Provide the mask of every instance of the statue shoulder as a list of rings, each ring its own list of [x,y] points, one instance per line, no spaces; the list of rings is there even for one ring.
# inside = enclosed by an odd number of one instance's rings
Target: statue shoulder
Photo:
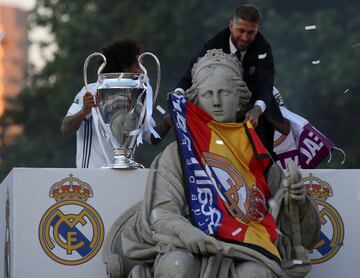
[[[163,170],[167,172],[182,173],[181,166],[180,156],[178,150],[177,142],[175,141],[171,143],[170,143],[159,156],[157,169],[159,169]]]

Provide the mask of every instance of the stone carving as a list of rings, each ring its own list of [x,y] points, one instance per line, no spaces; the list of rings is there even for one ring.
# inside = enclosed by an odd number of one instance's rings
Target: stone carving
[[[265,204],[277,224],[278,239],[274,243],[281,257],[281,263],[272,260],[259,249],[250,248],[246,245],[225,242],[205,234],[191,223],[189,207],[186,196],[183,173],[176,143],[171,143],[152,163],[143,202],[120,217],[109,233],[103,257],[107,267],[109,277],[128,277],[145,277],[304,277],[310,269],[310,264],[307,258],[308,251],[319,241],[320,223],[317,206],[307,194],[300,174],[294,165],[289,165],[286,174],[274,163],[268,171],[266,178],[271,197],[269,204]],[[219,122],[234,122],[239,113],[243,113],[251,95],[242,79],[241,65],[235,57],[224,53],[220,50],[211,50],[195,64],[192,72],[193,86],[187,91],[187,97]]]

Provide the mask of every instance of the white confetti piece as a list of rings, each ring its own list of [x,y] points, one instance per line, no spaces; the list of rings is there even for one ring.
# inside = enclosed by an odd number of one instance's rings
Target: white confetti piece
[[[258,55],[258,59],[265,59],[267,55],[267,53],[262,53],[264,54],[260,54]]]
[[[314,60],[313,59],[312,64],[316,65],[314,64],[320,64],[320,60]]]
[[[345,94],[351,89],[347,89],[344,91],[344,95]]]
[[[5,32],[0,32],[0,43],[5,36]]]
[[[360,47],[360,43],[357,44],[353,45],[352,44],[352,48]]]
[[[270,198],[269,203],[270,208],[275,208],[276,204],[276,203],[272,198],[271,200]]]
[[[309,26],[305,26],[305,30],[315,30],[316,29],[316,25],[307,25]]]
[[[303,261],[301,260],[293,260],[293,264],[296,265],[302,265],[303,263]]]
[[[216,140],[215,143],[220,145],[224,145],[224,142],[221,140]]]
[[[242,228],[241,227],[239,228],[233,232],[232,231],[232,236],[235,236],[242,231]]]
[[[160,113],[164,115],[166,112],[160,105],[157,105],[156,108]]]
[[[284,234],[278,229],[276,229],[276,231],[278,234],[283,236]]]

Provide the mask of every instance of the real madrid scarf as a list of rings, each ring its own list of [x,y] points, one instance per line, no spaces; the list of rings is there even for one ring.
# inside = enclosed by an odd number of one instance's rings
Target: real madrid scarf
[[[280,257],[274,242],[277,238],[275,221],[268,212],[267,204],[270,197],[270,192],[266,181],[265,174],[271,162],[266,150],[257,136],[250,124],[234,123],[220,123],[215,121],[204,111],[183,97],[172,94],[169,97],[169,109],[175,127],[184,176],[191,218],[193,224],[205,233],[221,240],[246,246],[253,249],[278,262]]]

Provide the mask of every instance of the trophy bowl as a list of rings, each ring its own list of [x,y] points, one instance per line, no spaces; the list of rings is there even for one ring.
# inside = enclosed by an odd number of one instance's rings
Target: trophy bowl
[[[113,145],[114,155],[112,163],[103,167],[108,168],[137,168],[141,166],[133,160],[134,153],[132,148],[129,148],[132,140],[137,133],[132,133],[137,127],[140,117],[142,109],[142,100],[145,88],[144,83],[144,74],[134,73],[108,73],[100,75],[98,81],[100,85],[97,90],[98,106],[96,109],[101,123],[104,127],[107,136]]]
[[[106,59],[104,55],[100,53],[94,53],[88,56],[84,65],[84,76],[85,88],[87,85],[87,66],[91,58],[95,56],[102,56],[103,62],[98,70],[97,90],[95,97],[97,104],[96,108],[92,108],[92,114],[95,125],[95,128],[107,162],[102,168],[125,169],[129,169],[142,168],[142,165],[134,161],[134,154],[137,144],[142,143],[142,136],[149,131],[154,135],[154,130],[151,125],[152,119],[152,110],[156,100],[159,88],[160,78],[160,64],[156,56],[148,51],[139,56],[139,64],[143,73],[101,73],[106,64]],[[157,85],[155,92],[153,92],[149,82],[146,69],[141,63],[141,58],[146,55],[151,56],[155,59],[158,68]],[[114,153],[111,162],[106,154],[103,144],[110,144]]]

